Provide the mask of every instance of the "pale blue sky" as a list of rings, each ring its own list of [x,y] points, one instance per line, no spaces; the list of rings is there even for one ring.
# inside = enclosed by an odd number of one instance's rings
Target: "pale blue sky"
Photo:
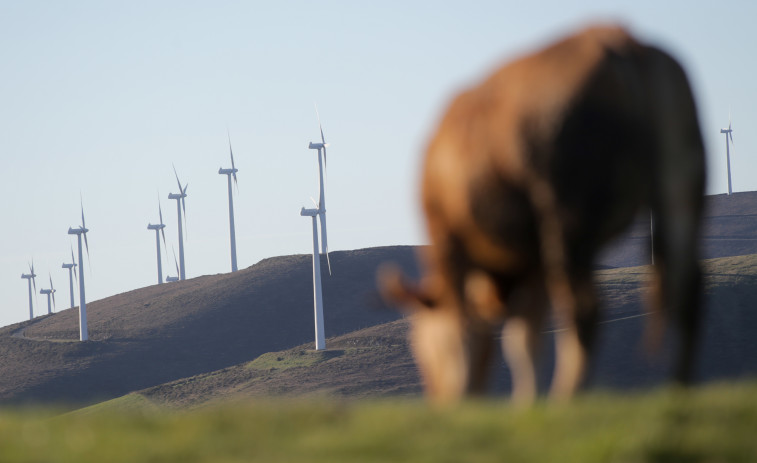
[[[734,123],[733,181],[735,191],[757,190],[755,148],[751,128],[757,124],[757,96],[754,89],[757,7],[751,2],[698,3],[689,1],[409,2],[207,2],[0,1],[0,217],[4,220],[0,240],[0,326],[28,318],[26,283],[19,276],[34,258],[38,289],[47,286],[48,272],[53,274],[59,309],[68,307],[68,273],[60,267],[75,242],[65,232],[79,223],[79,193],[83,196],[89,234],[92,268],[87,270],[88,302],[155,283],[154,234],[146,229],[147,222],[156,222],[159,191],[169,244],[177,247],[175,203],[166,197],[176,190],[171,163],[188,184],[186,260],[188,277],[229,271],[226,183],[217,168],[229,166],[226,127],[231,133],[239,175],[239,195],[235,198],[239,265],[243,269],[268,256],[311,252],[310,220],[298,215],[317,193],[315,153],[306,147],[319,136],[313,103],[318,103],[329,150],[328,216],[331,251],[394,244],[417,244],[425,241],[416,200],[419,157],[440,112],[455,92],[476,81],[504,61],[594,19],[620,19],[648,41],[665,46],[683,62],[694,85],[710,159],[709,193],[726,191],[724,140],[718,129],[727,125],[730,106]],[[46,313],[45,297],[39,296],[35,315]],[[175,273],[170,253],[167,273]]]

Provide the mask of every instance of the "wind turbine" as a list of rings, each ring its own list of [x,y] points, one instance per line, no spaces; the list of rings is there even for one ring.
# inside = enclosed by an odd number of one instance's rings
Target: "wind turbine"
[[[74,299],[73,280],[77,278],[76,275],[76,267],[77,265],[74,256],[73,250],[71,247],[71,251],[72,263],[63,263],[61,268],[65,268],[69,270],[70,295],[70,308],[73,308],[75,306]]]
[[[48,315],[52,314],[51,305],[51,295],[52,297],[53,308],[55,305],[55,298],[54,294],[56,291],[54,288],[51,277],[51,274],[50,277],[50,289],[41,289],[39,294],[43,294],[47,295]]]
[[[30,274],[22,274],[21,277],[23,279],[27,279],[28,283],[29,299],[29,318],[31,321],[34,317],[33,312],[32,287],[32,283],[34,286],[34,291],[36,294],[36,275],[34,271],[33,261],[29,266]]]
[[[173,167],[180,193],[178,194],[169,194],[168,198],[177,200],[178,227],[179,243],[179,256],[180,268],[179,279],[186,280],[185,269],[184,248],[183,241],[182,214],[182,210],[184,211],[184,215],[186,215],[184,198],[187,196],[186,191],[188,186],[188,182],[182,189],[175,167]],[[186,221],[186,217],[184,217],[185,223]]]
[[[330,261],[328,257],[327,229],[326,224],[326,213],[325,190],[324,175],[327,163],[326,149],[329,145],[326,143],[319,115],[316,107],[316,113],[318,120],[321,137],[321,143],[310,142],[308,148],[318,150],[319,180],[319,198],[317,206],[317,213],[320,219],[321,233],[321,253],[326,254],[329,273],[331,275]]]
[[[160,248],[160,235],[162,234],[164,245],[166,244],[165,235],[164,231],[165,225],[163,222],[162,211],[159,200],[159,216],[160,220],[159,224],[148,224],[147,229],[150,230],[155,230],[156,236],[157,260],[158,281],[159,285],[163,283],[162,278],[162,264]]]
[[[239,171],[235,167],[232,148],[230,140],[230,134],[227,133],[229,140],[229,145],[232,169],[219,168],[218,174],[227,175],[228,185],[229,210],[230,232],[231,254],[231,260],[232,272],[238,271],[237,262],[235,231],[233,201],[231,179],[233,175],[234,185],[238,188],[236,172]]]
[[[726,135],[726,142],[727,164],[728,186],[728,195],[732,195],[731,169],[730,162],[730,156],[729,137],[730,139],[730,143],[733,143],[732,132],[733,132],[730,111],[729,112],[729,125],[727,129],[721,129],[719,132]]]
[[[86,247],[88,257],[89,257],[88,244],[86,232],[90,231],[86,228],[82,202],[81,207],[81,213],[82,222],[80,227],[76,228],[69,227],[68,234],[71,235],[77,235],[78,243],[78,256],[80,271],[82,277],[79,281],[79,295],[80,299],[79,312],[80,334],[80,341],[88,341],[88,329],[86,309],[85,286],[85,277],[83,265],[82,235],[84,238],[84,243]]]
[[[174,282],[179,281],[180,278],[178,276],[180,274],[179,269],[178,262],[177,264],[176,259],[175,248],[173,251],[177,274],[177,277],[166,276],[166,282]]]
[[[303,207],[300,212],[300,216],[311,217],[312,221],[313,243],[313,277],[314,299],[315,337],[315,344],[316,350],[322,350],[326,348],[325,339],[323,313],[323,305],[321,285],[320,258],[318,244],[318,235],[317,218],[321,209],[317,205],[316,209],[307,209]]]

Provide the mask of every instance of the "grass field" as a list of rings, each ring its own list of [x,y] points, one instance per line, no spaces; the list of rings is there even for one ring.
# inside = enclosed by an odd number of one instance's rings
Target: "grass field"
[[[601,462],[757,462],[757,382],[709,385],[689,391],[661,390],[638,395],[591,393],[568,405],[540,404],[530,410],[515,410],[502,400],[473,401],[446,410],[431,409],[422,400],[345,402],[314,398],[295,400],[273,399],[216,405],[185,412],[169,411],[153,405],[137,394],[60,416],[49,410],[5,410],[0,413],[0,462],[297,462]]]

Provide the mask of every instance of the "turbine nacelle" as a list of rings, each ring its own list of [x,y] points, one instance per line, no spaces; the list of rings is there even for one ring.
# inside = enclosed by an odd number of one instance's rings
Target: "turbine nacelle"
[[[220,168],[219,169],[218,173],[224,175],[231,175],[237,173],[239,170],[235,168],[228,169]]]
[[[327,147],[330,145],[327,143],[318,143],[310,142],[308,148],[311,149],[315,149],[319,150]]]
[[[174,199],[176,200],[181,199],[187,197],[187,195],[186,193],[178,194],[171,193],[168,195],[168,199]]]
[[[72,264],[68,264],[64,263],[63,265],[62,263],[62,268],[69,269],[76,267],[77,264],[71,263]]]
[[[320,213],[319,209],[307,209],[304,207],[302,207],[300,213],[301,216],[315,217]]]
[[[165,224],[148,224],[147,229],[150,230],[161,230],[165,228]]]
[[[78,235],[85,234],[90,231],[89,230],[89,229],[82,227],[75,228],[69,227],[68,234],[73,235]]]
[[[40,294],[51,294],[57,291],[58,290],[52,289],[40,289]]]

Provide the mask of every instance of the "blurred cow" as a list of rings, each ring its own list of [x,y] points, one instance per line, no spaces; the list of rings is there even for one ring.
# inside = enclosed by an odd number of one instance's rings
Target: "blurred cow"
[[[597,298],[592,271],[600,247],[627,228],[640,211],[651,208],[655,225],[653,321],[649,335],[659,343],[664,319],[674,318],[681,334],[674,377],[684,383],[691,379],[700,313],[700,273],[697,244],[705,180],[705,156],[692,93],[681,65],[660,49],[638,42],[619,26],[593,26],[504,66],[480,84],[460,94],[451,103],[427,150],[423,172],[422,199],[431,245],[423,255],[426,274],[417,285],[403,279],[397,270],[386,269],[378,275],[386,298],[412,311],[411,345],[429,396],[440,402],[483,391],[494,340],[501,334],[504,355],[513,377],[513,399],[529,404],[536,395],[536,349],[550,305],[556,326],[556,365],[550,395],[561,400],[572,396],[583,380],[592,349],[598,320]]]

